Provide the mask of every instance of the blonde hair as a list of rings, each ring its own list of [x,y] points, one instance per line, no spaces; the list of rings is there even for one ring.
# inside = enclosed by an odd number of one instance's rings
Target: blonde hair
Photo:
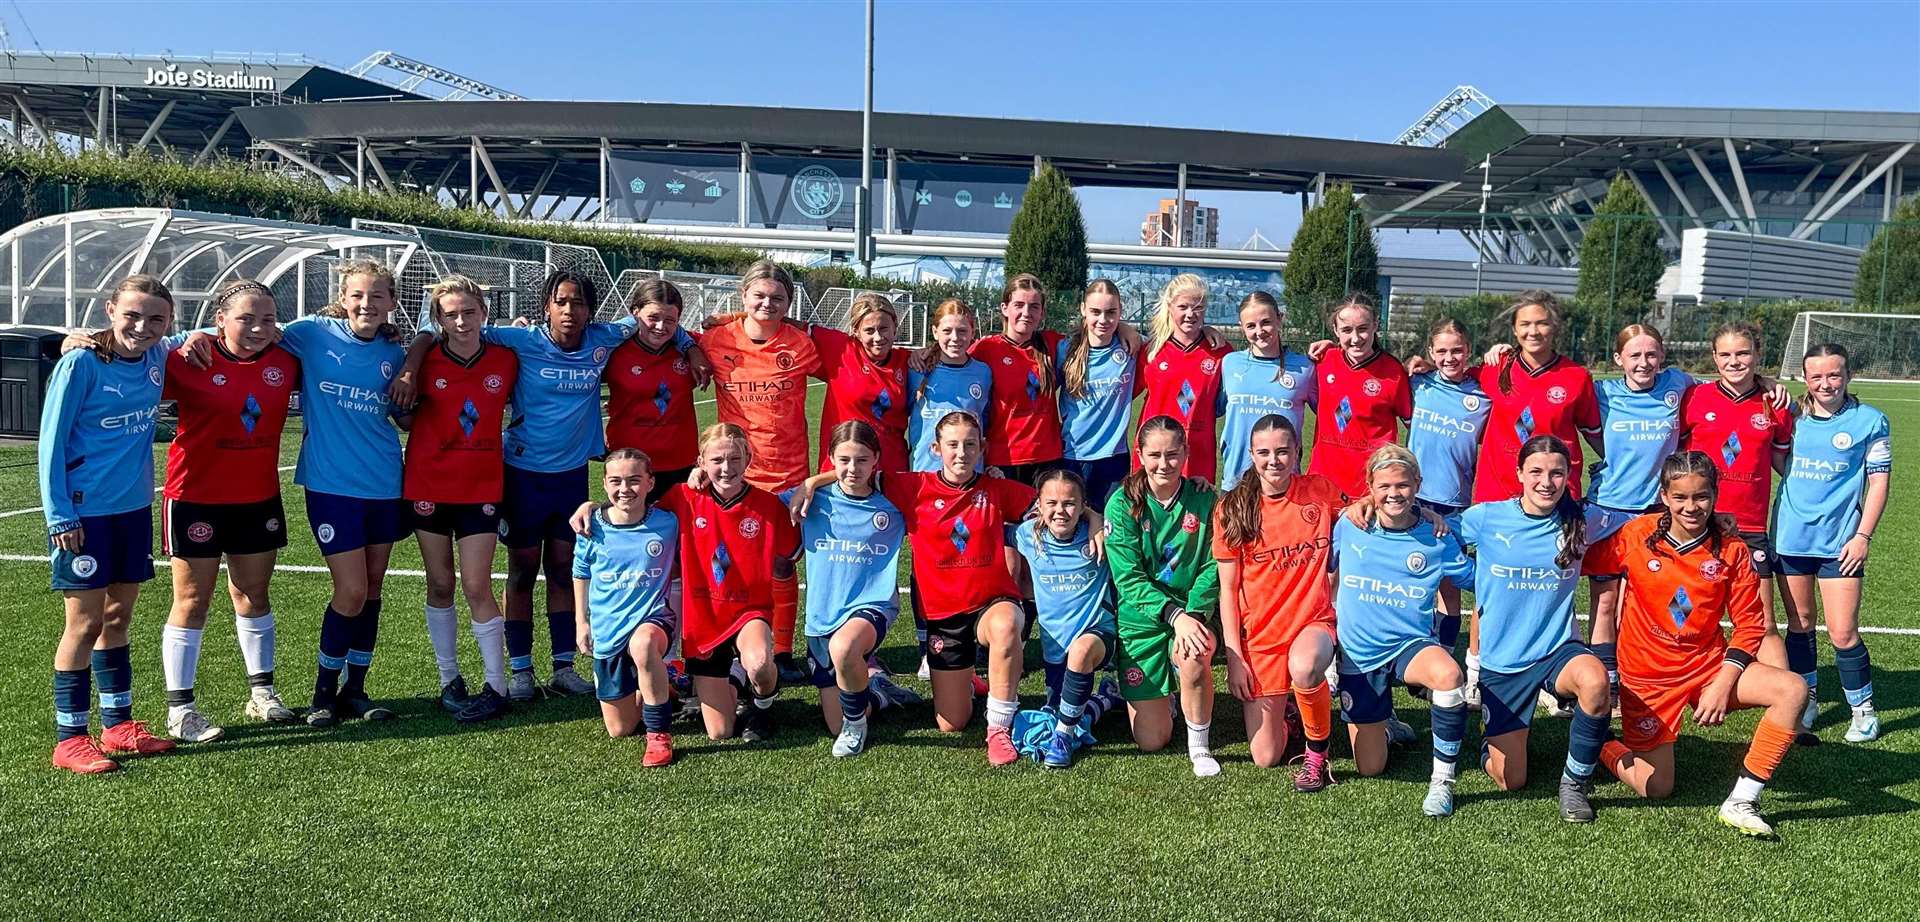
[[[343,263],[336,269],[336,273],[343,286],[347,279],[358,276],[366,276],[385,284],[391,297],[397,295],[395,277],[390,268],[379,262],[367,258]]]
[[[1170,280],[1159,295],[1157,306],[1149,324],[1149,335],[1145,355],[1148,360],[1155,358],[1161,347],[1172,337],[1173,329],[1171,310],[1176,300],[1183,294],[1198,294],[1204,307],[1208,291],[1206,281],[1195,273],[1181,273]]]
[[[752,456],[752,449],[746,433],[741,427],[732,423],[718,422],[708,426],[701,431],[696,446],[701,454],[710,443],[720,440],[731,440],[738,443],[743,453],[750,463]]]
[[[1084,397],[1086,393],[1088,360],[1091,346],[1083,317],[1069,340],[1066,354],[1061,370],[1066,393],[1076,399]],[[1083,308],[1088,298],[1097,294],[1120,298],[1120,293],[1116,285],[1108,279],[1100,278],[1092,281],[1084,291],[1081,301]]]
[[[1389,443],[1381,446],[1371,453],[1366,464],[1366,477],[1368,484],[1372,483],[1374,474],[1387,467],[1394,466],[1404,467],[1417,482],[1422,477],[1417,459],[1410,450],[1399,444]]]
[[[444,277],[428,287],[430,312],[429,321],[438,326],[440,303],[444,297],[454,294],[466,295],[478,302],[484,312],[487,306],[484,291],[476,281],[465,275],[455,273]]]
[[[846,326],[848,332],[854,332],[869,315],[882,312],[895,322],[897,328],[899,320],[894,304],[884,295],[873,292],[867,292],[856,297],[852,302]]]

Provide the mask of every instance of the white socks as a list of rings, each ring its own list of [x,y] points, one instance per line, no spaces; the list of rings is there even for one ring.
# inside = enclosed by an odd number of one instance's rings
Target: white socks
[[[269,611],[255,617],[236,616],[235,621],[236,634],[247,674],[251,676],[273,673],[275,666],[275,621],[273,613]]]
[[[1466,682],[1464,688],[1477,688],[1480,682],[1481,666],[1481,660],[1478,654],[1470,651],[1465,655]]]
[[[497,618],[488,622],[470,622],[470,628],[481,655],[486,684],[503,697],[507,695],[507,657],[504,645],[504,620]]]
[[[163,628],[161,649],[165,687],[169,691],[194,689],[199,652],[203,630],[168,625]]]
[[[1198,725],[1188,722],[1186,729],[1188,752],[1194,773],[1198,777],[1211,777],[1220,774],[1220,766],[1210,752],[1210,723]]]
[[[1727,800],[1734,801],[1757,802],[1765,786],[1765,782],[1742,774],[1737,780]]]
[[[1014,700],[999,699],[988,695],[986,709],[986,719],[989,726],[1011,728],[1014,717],[1018,710],[1018,702]]]
[[[424,607],[426,624],[439,675],[439,685],[443,687],[459,676],[457,653],[457,609],[452,606],[441,608],[428,605]]]

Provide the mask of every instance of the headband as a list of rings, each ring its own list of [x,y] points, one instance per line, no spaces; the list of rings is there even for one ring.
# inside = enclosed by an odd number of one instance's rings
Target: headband
[[[215,307],[223,307],[230,300],[236,296],[248,293],[257,293],[272,297],[272,292],[268,287],[260,283],[250,281],[237,284],[220,293],[215,299]]]

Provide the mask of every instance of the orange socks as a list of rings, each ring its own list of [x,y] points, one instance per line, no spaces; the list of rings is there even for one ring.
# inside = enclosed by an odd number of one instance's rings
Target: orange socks
[[[1324,680],[1309,690],[1295,685],[1291,690],[1299,709],[1305,735],[1310,741],[1326,742],[1331,736],[1331,694],[1329,686]]]
[[[1762,719],[1758,724],[1743,763],[1746,772],[1761,782],[1768,781],[1794,743],[1794,730],[1779,727]]]
[[[791,577],[773,580],[773,597],[772,628],[775,654],[789,654],[793,653],[798,609],[798,594],[797,579]]]
[[[1633,755],[1632,751],[1619,740],[1608,740],[1603,744],[1601,752],[1601,762],[1618,777],[1622,777],[1621,763]]]

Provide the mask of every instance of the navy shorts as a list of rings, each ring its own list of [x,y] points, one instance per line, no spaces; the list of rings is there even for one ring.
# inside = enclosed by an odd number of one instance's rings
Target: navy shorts
[[[306,490],[305,499],[310,528],[323,556],[356,551],[369,546],[394,543],[410,533],[405,501],[398,499],[368,499]]]
[[[475,535],[497,533],[500,521],[499,505],[492,503],[438,503],[416,499],[408,504],[412,530],[451,537],[456,540]]]
[[[152,512],[150,506],[117,514],[81,517],[82,545],[77,553],[54,549],[50,537],[51,588],[58,590],[95,590],[119,583],[138,583],[152,579],[155,573],[152,555]]]
[[[971,670],[975,668],[979,649],[977,630],[979,619],[995,605],[1006,601],[1018,608],[1021,604],[1019,599],[1009,596],[1000,596],[975,609],[927,621],[928,639],[926,656],[930,670],[948,671]]]
[[[167,498],[162,505],[162,534],[163,554],[179,558],[218,558],[224,555],[246,555],[280,550],[288,545],[282,498],[277,494],[270,499],[249,503],[201,503]]]
[[[596,642],[593,668],[595,681],[596,697],[602,701],[614,701],[631,697],[638,692],[638,665],[630,654],[630,643],[640,627],[652,625],[665,633],[670,651],[676,635],[673,614],[668,610],[663,608],[657,613],[641,620],[635,631],[619,644],[614,652],[601,651]]]
[[[1867,568],[1863,562],[1860,570],[1850,575],[1843,575],[1840,571],[1838,558],[1778,554],[1774,556],[1773,570],[1777,575],[1794,576],[1813,576],[1825,579],[1851,578],[1855,579],[1864,578]]]
[[[1130,471],[1130,455],[1124,452],[1111,457],[1092,460],[1065,459],[1059,466],[1080,476],[1086,486],[1088,504],[1094,510],[1104,510],[1106,501]]]
[[[588,498],[588,466],[560,472],[534,472],[507,465],[505,469],[504,495],[500,533],[503,542],[510,550],[537,547],[544,540],[573,542],[574,534],[568,522],[569,518]]]
[[[1591,654],[1587,646],[1577,641],[1569,641],[1530,666],[1513,673],[1502,673],[1484,669],[1480,673],[1480,686],[1482,693],[1483,736],[1489,738],[1531,727],[1539,692],[1545,691],[1560,698],[1555,690],[1559,676],[1576,657]],[[1563,705],[1569,699],[1561,698]]]
[[[831,656],[830,648],[832,636],[809,636],[807,638],[807,654],[813,686],[821,690],[837,686],[837,675]],[[876,635],[873,647],[867,651],[868,655],[879,646],[887,633],[893,619],[885,612],[870,608],[862,608],[850,614],[847,624],[857,620],[864,621],[872,625]]]
[[[1775,557],[1769,533],[1762,531],[1748,532],[1743,530],[1739,536],[1748,545],[1752,566],[1756,575],[1765,580],[1775,575],[1776,569]]]
[[[1342,651],[1339,658],[1338,687],[1343,720],[1348,724],[1363,725],[1382,722],[1392,715],[1391,686],[1396,683],[1405,684],[1406,671],[1415,657],[1429,647],[1444,650],[1436,641],[1424,640],[1405,649],[1390,663],[1368,672],[1358,672]]]
[[[689,655],[685,657],[686,671],[690,676],[708,678],[728,678],[733,663],[738,657],[738,632],[737,630],[700,657]],[[770,624],[770,619],[755,617],[740,625],[742,629],[756,620]]]

